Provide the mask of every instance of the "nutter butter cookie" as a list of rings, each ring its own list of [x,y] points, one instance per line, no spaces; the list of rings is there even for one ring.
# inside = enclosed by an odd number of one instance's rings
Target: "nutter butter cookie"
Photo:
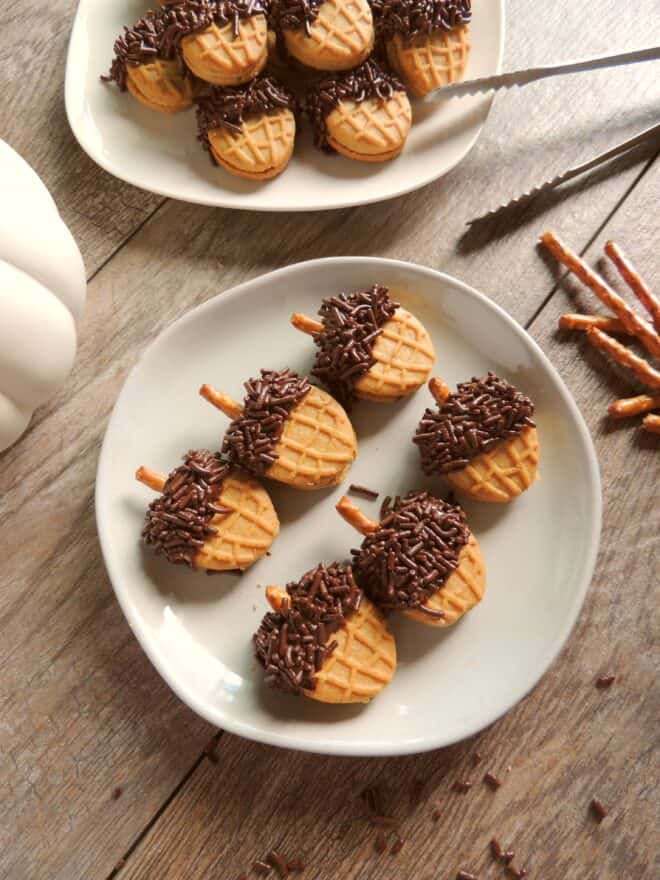
[[[127,91],[142,104],[158,112],[172,113],[187,109],[191,106],[195,89],[195,79],[187,73],[172,47],[163,46],[162,42],[166,21],[161,13],[148,12],[131,27],[124,27],[124,33],[117,38],[114,45],[114,57],[108,75],[100,78],[107,82],[114,81],[122,91]]]
[[[413,492],[402,498],[386,499],[381,510],[381,522],[370,519],[346,496],[337,505],[338,512],[365,537],[361,547],[352,551],[354,572],[358,584],[380,609],[396,611],[430,626],[447,626],[454,623],[482,599],[485,589],[485,568],[477,541],[469,530],[463,509],[424,492]]]
[[[319,312],[321,323],[298,312],[290,319],[296,328],[311,335],[318,349],[312,374],[345,406],[355,397],[380,402],[390,402],[413,393],[426,382],[435,360],[433,345],[426,330],[416,317],[392,300],[386,287],[374,283],[371,288],[349,294],[344,293],[324,299]]]
[[[243,570],[250,566],[268,551],[279,530],[279,522],[268,493],[256,480],[232,467],[218,455],[205,450],[194,450],[187,453],[182,464],[166,477],[141,466],[136,473],[136,479],[161,494],[149,505],[142,534],[145,543],[171,563],[210,570]]]
[[[335,562],[328,566],[320,565],[304,574],[299,581],[289,583],[285,590],[270,585],[265,593],[273,611],[266,614],[254,637],[256,657],[265,671],[266,683],[270,686],[295,695],[303,695],[325,703],[356,703],[367,702],[381,691],[390,681],[396,668],[396,648],[394,640],[383,617],[356,584],[351,567]]]
[[[267,31],[266,8],[263,0],[183,0],[175,4],[168,4],[162,11],[165,23],[163,46],[169,50],[175,48],[180,52],[187,67],[200,79],[216,85],[235,85],[247,82],[261,72],[267,61]]]
[[[326,71],[345,70],[358,66],[368,58],[374,46],[374,31],[372,15],[368,0],[274,0],[272,7],[272,19],[282,47],[293,57],[307,67]]]
[[[355,70],[324,77],[305,97],[305,108],[314,128],[315,145],[321,149],[334,150],[349,158],[361,161],[374,162],[386,161],[399,155],[403,149],[411,126],[412,110],[403,84],[397,77],[370,59]]]
[[[469,24],[472,15],[471,0],[375,0],[374,9],[378,36],[382,40],[389,63],[397,71],[413,94],[422,96],[442,86],[462,79],[467,65],[471,43]]]
[[[484,377],[460,383],[454,393],[440,380],[432,378],[429,387],[438,404],[437,410],[426,409],[413,440],[420,451],[422,468],[427,475],[440,474],[445,476],[452,486],[482,501],[508,502],[530,487],[537,478],[537,467],[539,459],[539,439],[533,418],[534,408],[532,401],[507,381],[489,373]]]
[[[271,179],[284,170],[292,155],[296,133],[295,100],[289,91],[271,77],[262,76],[245,85],[232,87],[213,87],[196,99],[196,104],[199,138],[215,162],[234,174],[249,179]]]
[[[301,489],[316,489],[336,485],[343,480],[357,454],[357,443],[354,430],[343,408],[334,398],[291,370],[284,369],[279,371],[262,370],[260,376],[245,383],[246,394],[242,405],[209,385],[203,385],[199,393],[232,419],[224,440],[222,452],[232,463],[258,475],[262,475]]]

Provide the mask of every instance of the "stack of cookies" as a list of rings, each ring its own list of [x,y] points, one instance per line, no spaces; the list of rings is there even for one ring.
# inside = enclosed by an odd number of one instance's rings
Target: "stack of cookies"
[[[234,174],[252,180],[267,180],[282,172],[292,156],[297,129],[303,116],[311,122],[316,147],[359,161],[380,162],[396,158],[403,150],[413,119],[408,94],[419,96],[463,77],[470,47],[471,0],[160,0],[160,9],[150,10],[116,39],[110,72],[101,79],[111,81],[150,109],[170,114],[196,107],[199,139],[214,163]]]

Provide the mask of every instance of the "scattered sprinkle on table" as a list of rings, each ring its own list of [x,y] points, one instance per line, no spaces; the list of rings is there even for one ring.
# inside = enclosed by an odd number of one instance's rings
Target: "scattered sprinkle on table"
[[[591,807],[593,812],[596,816],[599,822],[603,820],[608,814],[607,810],[600,800],[593,798],[591,802]]]
[[[122,793],[122,788],[119,786],[117,786],[113,789],[112,794],[112,799],[114,800],[118,800]]]
[[[609,688],[614,682],[616,678],[612,673],[607,675],[603,675],[598,678],[596,682],[596,686],[601,689]]]
[[[434,809],[431,815],[431,818],[433,822],[437,822],[441,819],[441,814],[440,810],[436,808],[437,809]]]
[[[493,790],[497,790],[502,784],[502,780],[491,772],[487,772],[484,776],[484,782]]]
[[[349,489],[349,493],[360,495],[367,498],[371,500],[375,500],[379,497],[379,493],[376,491],[364,486],[357,484],[350,484]]]
[[[478,880],[477,876],[467,871],[462,870],[457,873],[456,880]]]
[[[253,864],[253,870],[258,874],[262,876],[266,876],[270,874],[272,870],[270,865],[262,861],[257,860]]]
[[[387,847],[387,840],[385,835],[383,832],[379,832],[376,837],[374,846],[376,850],[379,854],[384,852]]]
[[[478,751],[473,754],[472,759],[472,763],[475,767],[482,763],[483,759],[483,756],[481,752]]]
[[[465,780],[461,780],[454,782],[453,787],[454,790],[461,793],[465,793],[470,790],[472,786],[472,782]]]
[[[392,846],[390,851],[392,855],[396,855],[400,852],[404,845],[404,840],[398,835],[397,838],[394,842]]]

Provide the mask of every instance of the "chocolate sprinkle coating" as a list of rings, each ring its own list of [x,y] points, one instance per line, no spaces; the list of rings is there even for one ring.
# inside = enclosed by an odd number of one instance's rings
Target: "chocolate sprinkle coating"
[[[337,400],[345,406],[349,406],[354,396],[354,384],[375,362],[372,353],[373,344],[383,325],[392,318],[399,304],[390,299],[388,289],[375,283],[370,289],[349,294],[343,293],[323,300],[319,312],[324,329],[312,336],[318,348],[312,375],[323,383]]]
[[[375,0],[372,5],[378,35],[387,41],[395,35],[400,35],[407,43],[418,37],[430,35],[435,30],[449,30],[471,21],[471,0]]]
[[[376,604],[385,609],[416,609],[435,617],[442,614],[422,607],[430,596],[440,589],[458,565],[459,555],[470,536],[463,509],[423,492],[411,493],[390,503],[376,531],[366,536],[360,549],[351,551],[356,579],[359,585]]]
[[[161,43],[165,25],[162,11],[158,12],[148,11],[144,17],[140,19],[131,27],[125,26],[123,34],[118,37],[114,44],[114,57],[108,74],[100,77],[103,82],[115,81],[122,92],[127,90],[127,67],[136,67],[153,61],[157,58],[169,58],[173,56],[162,50]]]
[[[304,29],[307,36],[311,36],[311,28],[318,15],[319,9],[324,0],[274,0],[271,9],[273,22],[278,34],[285,30],[294,31]]]
[[[445,473],[465,467],[472,458],[493,448],[500,440],[520,434],[523,428],[535,426],[533,419],[534,406],[531,400],[506,381],[489,372],[486,377],[459,384],[457,388],[437,410],[426,409],[413,440],[419,449],[424,474]]]
[[[238,36],[240,20],[259,14],[268,15],[268,5],[266,0],[182,0],[163,8],[162,13],[165,27],[161,43],[163,49],[169,53],[180,50],[180,42],[186,36],[206,29],[212,24],[222,27],[232,23],[234,37]]]
[[[225,436],[222,451],[232,462],[256,474],[264,474],[277,459],[274,449],[281,435],[290,410],[304,398],[312,387],[307,379],[286,368],[279,371],[261,370],[261,377],[248,380],[244,386],[246,390],[242,415],[231,422]]]
[[[210,523],[215,515],[230,512],[216,503],[222,488],[222,483],[229,470],[229,465],[217,454],[204,449],[189,451],[184,457],[184,463],[170,474],[160,495],[149,505],[142,534],[143,540],[173,564],[184,564],[196,569],[195,558],[207,539],[216,534],[218,529]]]
[[[222,127],[234,134],[240,134],[242,124],[246,119],[259,116],[285,108],[296,111],[296,102],[294,96],[272,76],[261,76],[244,85],[228,87],[213,86],[208,89],[201,95],[194,99],[199,131],[198,138],[215,162],[209,143],[209,132]]]
[[[337,642],[330,637],[342,627],[347,617],[359,609],[363,595],[355,581],[351,567],[335,562],[327,567],[321,564],[304,574],[300,581],[287,584],[288,597],[278,612],[270,612],[265,615],[254,637],[256,658],[266,671],[265,681],[270,686],[297,695],[316,687],[316,674],[337,646]]]
[[[398,91],[405,91],[404,85],[397,76],[377,63],[372,58],[355,69],[326,76],[307,94],[304,104],[306,112],[314,126],[314,138],[316,146],[321,149],[332,151],[327,139],[327,131],[326,118],[341,100],[351,100],[359,103],[369,98],[377,98],[386,102]]]

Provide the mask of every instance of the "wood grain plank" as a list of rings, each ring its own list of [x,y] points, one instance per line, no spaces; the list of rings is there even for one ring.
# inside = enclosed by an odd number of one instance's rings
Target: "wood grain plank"
[[[642,166],[627,167],[573,190],[569,200],[548,199],[517,218],[500,220],[458,245],[465,219],[544,174],[642,126],[658,104],[658,79],[640,68],[586,79],[550,93],[548,84],[499,97],[481,142],[466,163],[431,188],[388,204],[327,214],[271,216],[212,210],[168,202],[100,272],[91,284],[76,367],[66,387],[38,414],[28,434],[0,459],[0,660],[2,664],[0,754],[7,757],[0,775],[0,877],[58,880],[106,876],[193,765],[212,731],[172,696],[142,655],[113,598],[98,549],[93,516],[93,482],[98,448],[110,408],[127,373],[149,340],[183,311],[237,282],[298,259],[344,253],[386,254],[443,268],[484,289],[522,321],[529,320],[548,294],[554,276],[532,251],[539,225],[553,221],[578,250],[626,194]],[[156,202],[111,180],[91,165],[74,146],[64,118],[60,88],[71,4],[58,0],[47,7],[24,0],[3,13],[0,79],[8,112],[7,137],[45,177],[81,244],[91,272],[143,221]],[[621,17],[613,0],[593,2],[586,29],[582,10],[564,0],[531,15],[527,4],[515,0],[508,44],[509,64],[518,66],[574,50],[580,54],[609,48],[614,27],[621,47],[649,42],[645,20],[654,4],[641,0],[635,16]],[[286,770],[281,754],[228,739],[228,766],[234,749],[240,778],[252,759],[263,766],[263,782]],[[501,729],[517,742],[519,726],[536,749],[537,710],[512,716],[491,732],[493,756]],[[255,823],[233,865],[271,843],[274,818],[259,837]],[[648,710],[638,690],[631,690],[621,711],[623,719],[644,724]],[[572,686],[574,668],[561,679],[548,678],[546,699],[559,712],[561,689]],[[534,760],[519,744],[520,778],[540,792]],[[432,774],[463,760],[461,749],[422,760]],[[207,856],[166,849],[191,867],[186,876],[202,878]],[[136,852],[134,875],[143,860],[164,843],[155,831]],[[597,654],[582,659],[590,676],[609,657],[590,630]],[[520,786],[517,814],[540,804]],[[621,608],[630,635],[639,607]],[[300,778],[316,770],[311,760],[298,757]],[[620,499],[626,516],[633,512],[633,490]],[[636,659],[622,651],[622,660],[637,676]],[[26,63],[31,49],[39,52],[38,70]],[[581,867],[591,864],[586,850],[573,856]],[[181,827],[179,833],[193,837],[205,829]],[[115,784],[125,789],[118,802],[110,798]],[[345,763],[328,762],[325,779]],[[245,810],[236,794],[224,804]],[[328,814],[311,814],[313,827]],[[625,850],[632,850],[637,834],[632,832]],[[178,797],[156,827],[169,819]],[[578,739],[579,728],[561,734]]]
[[[604,527],[597,571],[578,624],[560,658],[530,696],[505,717],[472,741],[427,755],[381,760],[357,760],[302,755],[244,742],[226,734],[220,742],[218,766],[203,761],[120,874],[121,880],[223,877],[237,877],[273,846],[292,856],[303,852],[309,870],[302,877],[384,880],[453,878],[462,867],[485,879],[506,876],[493,862],[487,848],[492,834],[516,851],[516,863],[527,866],[530,878],[600,880],[652,878],[660,840],[654,794],[660,779],[653,755],[659,744],[657,727],[659,658],[653,648],[659,621],[654,589],[657,581],[660,523],[658,438],[636,433],[634,426],[610,425],[603,417],[610,399],[635,391],[625,379],[607,375],[586,344],[580,346],[555,331],[558,315],[573,306],[574,294],[561,289],[534,322],[531,331],[567,381],[590,427],[601,463],[604,494]],[[658,160],[588,254],[594,261],[607,237],[617,238],[652,283],[660,277],[660,262],[656,248],[657,226],[653,214],[660,178]],[[405,846],[397,856],[375,852],[373,830],[360,818],[365,813],[358,794],[371,783],[386,786],[385,808],[401,819]],[[417,778],[426,781],[422,804],[410,807],[410,793]],[[601,800],[610,814],[598,825],[589,805],[594,796]],[[488,769],[504,780],[494,793],[481,780]],[[617,674],[611,689],[597,689],[595,680],[604,673]],[[465,795],[452,791],[453,782],[467,778],[475,784]],[[483,763],[474,769],[471,758],[476,749],[484,755]],[[350,829],[343,838],[339,830],[348,821]],[[439,809],[439,822],[433,823],[433,808]]]
[[[79,147],[69,127],[65,114],[63,85],[67,46],[77,2],[73,0],[57,0],[44,4],[38,0],[22,0],[5,6],[0,13],[0,93],[2,97],[0,135],[31,164],[49,188],[83,253],[89,277],[163,201],[161,197],[146,193],[117,180],[98,167]]]

